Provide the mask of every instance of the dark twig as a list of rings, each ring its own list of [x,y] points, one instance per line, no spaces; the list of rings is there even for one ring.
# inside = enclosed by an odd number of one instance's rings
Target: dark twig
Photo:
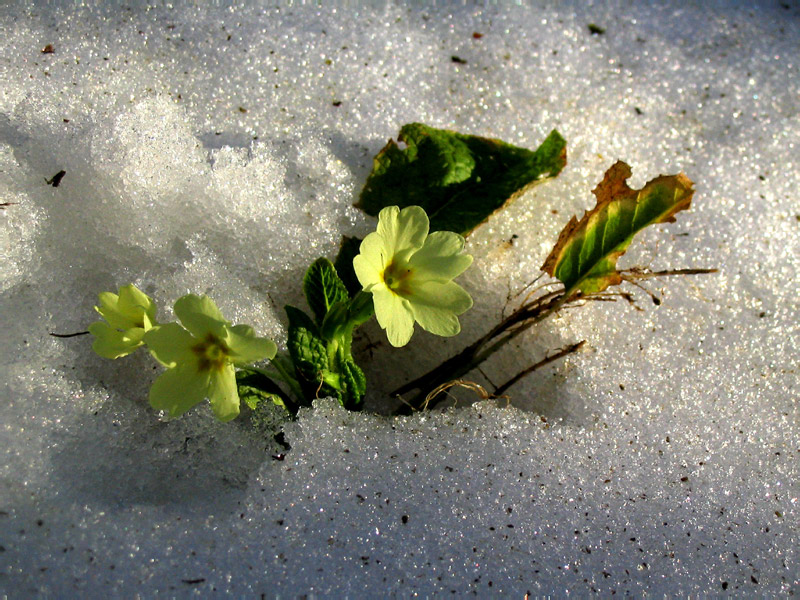
[[[603,292],[595,294],[583,294],[574,288],[566,290],[561,286],[555,290],[532,299],[527,295],[520,306],[511,314],[504,318],[486,334],[434,369],[396,389],[391,394],[394,398],[417,389],[417,393],[410,402],[403,399],[404,406],[398,409],[397,414],[409,414],[413,411],[433,407],[438,401],[437,397],[432,397],[428,392],[451,381],[458,380],[477,367],[503,346],[531,327],[560,310],[584,304],[590,301],[613,301],[622,298],[634,305],[632,295],[623,291]],[[694,275],[716,273],[717,269],[684,269],[657,271],[649,271],[634,268],[620,272],[621,279],[635,285],[638,280],[677,275]],[[558,353],[541,364],[535,365],[518,376],[520,378],[565,354]],[[512,379],[497,390],[503,391],[519,379]],[[565,353],[574,352],[577,348],[568,347]],[[543,291],[550,284],[546,284],[536,288]]]
[[[520,307],[491,330],[472,344],[434,369],[397,389],[391,395],[396,397],[414,390],[420,391],[411,401],[404,401],[404,405],[398,410],[399,414],[409,414],[413,410],[419,410],[425,403],[428,395],[428,391],[448,381],[458,379],[478,366],[493,353],[518,335],[562,306],[567,300],[561,290],[547,294]],[[428,408],[436,404],[436,399],[428,400]]]
[[[587,342],[583,340],[579,342],[563,348],[554,354],[545,358],[520,372],[500,386],[495,389],[494,396],[501,396],[509,388],[528,375],[542,367],[567,355],[579,351]]]
[[[53,337],[60,338],[68,338],[86,335],[90,333],[89,331],[82,331],[78,332],[66,334],[62,334],[50,332],[49,335]]]
[[[651,271],[638,268],[632,268],[619,273],[623,280],[628,281],[668,276],[689,275],[714,274],[720,271],[716,268],[708,269],[679,269],[671,270]]]

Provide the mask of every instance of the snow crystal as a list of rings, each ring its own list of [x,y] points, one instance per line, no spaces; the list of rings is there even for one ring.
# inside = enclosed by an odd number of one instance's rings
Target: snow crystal
[[[4,343],[0,411],[0,593],[15,597],[185,596],[218,592],[236,596],[477,595],[794,595],[800,588],[800,468],[798,383],[800,232],[800,146],[798,46],[800,11],[795,4],[537,3],[528,7],[458,7],[178,6],[11,2],[0,9],[0,245],[0,310]],[[318,255],[334,258],[342,235],[366,235],[375,222],[352,206],[377,152],[404,123],[416,121],[535,147],[556,127],[568,141],[568,166],[558,178],[535,188],[470,235],[467,248],[476,262],[460,281],[476,299],[458,338],[441,339],[418,330],[408,347],[393,350],[374,321],[360,329],[354,349],[369,378],[368,412],[352,415],[324,398],[289,424],[274,409],[218,424],[204,404],[178,420],[166,421],[147,407],[147,389],[158,372],[145,352],[114,362],[93,355],[88,337],[54,338],[87,329],[98,293],[133,282],[153,297],[164,320],[180,294],[208,293],[227,317],[285,343],[284,304],[302,305],[301,274]],[[585,350],[540,370],[509,391],[509,398],[487,403],[460,389],[441,410],[393,418],[388,393],[484,333],[535,276],[565,222],[593,204],[590,192],[616,158],[632,164],[634,188],[661,173],[686,172],[698,189],[691,210],[639,237],[620,264],[667,268],[716,267],[718,274],[648,281],[660,304],[634,289],[635,303],[597,303],[566,311],[534,328],[467,378],[489,389],[563,345],[586,339]]]

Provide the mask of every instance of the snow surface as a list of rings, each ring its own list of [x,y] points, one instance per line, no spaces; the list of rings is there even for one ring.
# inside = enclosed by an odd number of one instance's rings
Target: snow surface
[[[5,3],[0,12],[0,183],[2,260],[0,294],[3,336],[0,489],[0,593],[13,597],[182,597],[220,592],[238,596],[491,596],[621,594],[796,595],[800,590],[800,466],[798,388],[800,225],[800,6],[791,0],[746,6],[732,3],[536,3],[526,8],[380,5],[362,8],[102,5]],[[285,429],[288,453],[272,439],[282,426],[276,416],[218,424],[205,406],[169,422],[147,408],[147,389],[158,371],[144,353],[113,362],[93,355],[88,337],[57,339],[48,334],[82,331],[92,320],[96,294],[133,281],[157,300],[163,320],[180,294],[211,294],[227,317],[284,343],[283,304],[302,305],[300,277],[313,258],[335,255],[341,235],[365,235],[375,223],[352,206],[376,153],[401,125],[414,120],[536,147],[554,127],[568,139],[569,165],[558,178],[530,192],[469,237],[475,264],[461,280],[477,301],[459,338],[444,340],[418,331],[407,348],[393,351],[374,322],[364,328],[355,350],[370,379],[369,413],[349,414],[323,399]],[[661,173],[686,172],[698,188],[691,211],[637,239],[622,264],[662,268],[719,267],[718,275],[650,282],[662,305],[636,292],[640,312],[623,303],[600,303],[564,312],[488,362],[482,372],[497,383],[564,344],[586,338],[589,349],[538,372],[511,390],[511,404],[480,402],[462,392],[459,407],[405,418],[388,418],[387,392],[461,348],[498,320],[508,297],[534,278],[565,220],[593,204],[589,192],[618,157],[633,165],[635,187]],[[44,182],[66,170],[58,188]],[[492,389],[477,371],[469,378]]]

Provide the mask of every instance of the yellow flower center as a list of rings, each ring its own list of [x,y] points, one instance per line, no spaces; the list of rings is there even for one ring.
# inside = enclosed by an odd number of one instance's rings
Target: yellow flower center
[[[205,339],[192,347],[192,351],[198,356],[199,367],[200,371],[221,370],[226,366],[230,352],[229,348],[218,338],[212,334],[208,334]]]
[[[386,268],[382,274],[382,278],[387,287],[397,295],[406,296],[412,295],[410,283],[413,271],[406,265],[399,265],[392,261]]]

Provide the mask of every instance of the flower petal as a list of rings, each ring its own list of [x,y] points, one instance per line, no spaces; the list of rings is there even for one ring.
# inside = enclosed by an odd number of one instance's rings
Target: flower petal
[[[111,327],[106,322],[98,321],[90,325],[88,329],[91,334],[95,337],[92,347],[93,351],[102,357],[111,359],[115,359],[129,354],[142,345],[142,337],[144,333],[143,329],[135,329],[120,331]]]
[[[360,245],[360,253],[353,260],[353,266],[357,277],[363,288],[367,290],[370,286],[382,283],[381,274],[389,263],[392,257],[388,255],[382,238],[376,231],[367,235]]]
[[[98,296],[100,306],[95,306],[95,310],[115,329],[127,329],[136,325],[131,319],[124,315],[119,310],[119,296],[111,292],[101,292]]]
[[[235,368],[230,364],[225,366],[222,370],[213,372],[210,379],[209,396],[213,412],[220,421],[228,421],[238,416],[240,408],[240,399],[238,394],[238,390],[235,378]]]
[[[132,284],[120,287],[119,294],[119,300],[118,307],[120,312],[125,315],[138,322],[141,318],[142,314],[146,313],[150,318],[151,322],[155,320],[155,305],[152,299]]]
[[[145,332],[157,325],[156,321],[151,316],[149,313],[145,312],[143,316],[143,328]]]
[[[237,326],[227,328],[228,335],[225,342],[231,353],[230,358],[234,364],[246,365],[266,359],[272,359],[275,355],[277,351],[277,347],[275,343],[269,339],[256,337],[252,327],[245,325],[235,325]]]
[[[197,338],[204,338],[207,334],[211,333],[218,337],[224,337],[224,326],[228,324],[223,317],[215,303],[206,295],[200,296],[189,294],[178,299],[175,303],[174,312],[184,326]]]
[[[457,316],[472,307],[472,298],[461,286],[451,281],[444,283],[429,281],[415,288],[413,297],[411,301],[411,309],[414,315],[414,319],[424,330],[434,334],[447,337],[455,335],[462,330]]]
[[[439,336],[448,337],[456,335],[460,332],[461,328],[458,318],[453,312],[448,310],[424,305],[412,305],[412,309],[415,320],[419,323],[422,328],[429,332]]]
[[[176,323],[170,323],[149,329],[144,335],[144,341],[155,358],[165,366],[172,367],[182,363],[196,363],[196,358],[191,348],[199,341],[191,335],[188,331]]]
[[[169,369],[157,378],[151,387],[149,395],[150,404],[154,409],[167,411],[173,417],[183,414],[205,398],[209,390],[210,376],[206,373],[199,373],[195,364],[182,364],[175,368]]]
[[[414,327],[414,318],[408,302],[388,289],[385,285],[372,289],[375,312],[379,325],[385,329],[390,343],[395,347],[401,347],[408,343],[413,333]]]
[[[425,210],[418,206],[410,206],[401,210],[396,206],[389,206],[380,211],[377,232],[383,240],[385,251],[385,259],[387,264],[399,254],[404,258],[413,251],[422,247],[429,230],[429,220]]]
[[[473,301],[470,295],[460,286],[454,282],[442,282],[428,281],[414,287],[413,291],[413,295],[408,298],[412,305],[425,306],[444,309],[452,312],[457,315],[461,314],[473,306]]]
[[[411,308],[414,318],[425,330],[440,336],[452,336],[458,334],[461,328],[457,316],[470,308],[473,303],[471,298],[467,292],[457,284],[453,282],[440,283],[430,281],[414,288],[414,295],[410,298]]]
[[[410,257],[409,262],[413,269],[415,281],[448,281],[463,273],[470,265],[473,259],[471,255],[459,253],[463,250],[465,241],[463,237],[456,233],[444,231],[437,231],[428,236],[422,248],[416,252]]]

